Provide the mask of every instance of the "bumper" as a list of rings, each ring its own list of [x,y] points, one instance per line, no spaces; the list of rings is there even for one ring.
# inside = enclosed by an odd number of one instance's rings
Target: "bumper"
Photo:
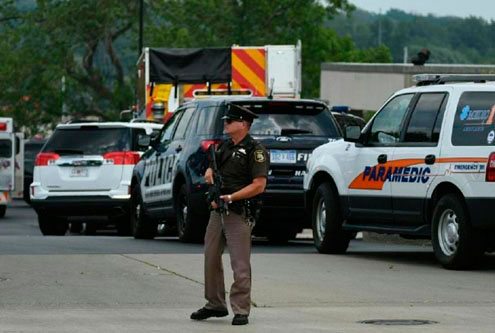
[[[262,195],[263,205],[263,209],[283,209],[304,210],[304,190],[273,190],[269,189]]]
[[[128,199],[114,199],[104,196],[79,196],[75,197],[49,197],[42,200],[32,199],[31,204],[37,213],[44,213],[56,216],[100,216],[104,215],[109,216],[116,216],[124,214],[128,211],[130,200]]]
[[[473,227],[481,229],[495,230],[495,217],[493,213],[495,204],[495,198],[475,198],[471,199],[466,199],[466,204],[470,213],[471,223]]]
[[[268,189],[261,197],[263,204],[261,212],[261,222],[272,223],[278,221],[285,225],[287,222],[296,223],[301,228],[306,228],[311,227],[311,222],[305,209],[304,204],[304,192],[302,189],[294,190],[274,190]]]

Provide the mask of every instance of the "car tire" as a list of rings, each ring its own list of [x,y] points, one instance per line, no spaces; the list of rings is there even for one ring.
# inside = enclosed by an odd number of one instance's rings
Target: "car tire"
[[[0,218],[3,218],[4,217],[6,213],[7,207],[6,205],[0,205]]]
[[[181,242],[186,242],[199,243],[203,241],[206,225],[206,221],[202,218],[193,212],[186,186],[185,184],[182,184],[179,190],[175,205],[176,209],[177,233]]]
[[[484,253],[485,247],[482,235],[471,227],[468,213],[463,200],[459,195],[453,194],[447,194],[439,199],[434,209],[432,223],[432,243],[435,256],[442,266],[448,269],[460,270],[472,267],[480,256]]]
[[[57,236],[61,236],[65,235],[68,229],[68,223],[66,218],[62,217],[57,217],[44,214],[38,214],[38,221],[40,230],[44,236],[53,235]]]
[[[79,234],[82,232],[83,228],[82,222],[76,221],[74,221],[70,223],[70,225],[69,229],[70,233]]]
[[[157,230],[157,225],[146,216],[146,213],[143,207],[143,203],[139,187],[135,186],[133,189],[131,199],[131,203],[130,222],[132,234],[135,239],[152,239],[156,236]]]
[[[342,229],[343,221],[336,192],[329,183],[322,183],[317,189],[313,200],[312,219],[313,238],[315,246],[320,253],[333,254],[341,254],[346,252],[351,238],[351,233]]]

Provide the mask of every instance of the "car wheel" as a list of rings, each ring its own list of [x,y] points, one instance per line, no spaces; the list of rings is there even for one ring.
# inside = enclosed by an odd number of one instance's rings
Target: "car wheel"
[[[146,213],[143,208],[143,203],[140,191],[138,186],[135,186],[132,192],[131,201],[130,224],[131,224],[132,234],[135,239],[152,239],[156,236],[157,228],[156,224],[147,218]]]
[[[204,221],[194,213],[194,208],[191,207],[186,185],[182,184],[179,190],[176,205],[176,209],[177,231],[179,238],[182,242],[201,242],[203,239],[206,225],[206,221]]]
[[[66,218],[60,217],[56,217],[44,214],[38,214],[38,221],[40,230],[44,236],[51,235],[61,236],[65,235],[68,229],[68,223]]]
[[[74,223],[74,221],[70,223],[70,225],[69,229],[70,233],[81,233],[83,228],[82,222],[76,221]]]
[[[337,254],[345,253],[348,247],[351,237],[351,233],[343,230],[342,227],[343,220],[341,214],[337,198],[337,194],[329,183],[323,183],[317,188],[313,202],[312,219],[313,238],[315,246],[320,253]]]
[[[433,212],[432,231],[432,243],[434,252],[437,259],[446,269],[463,269],[471,267],[476,261],[484,252],[484,245],[481,234],[472,228],[470,224],[468,214],[463,201],[458,195],[452,194],[447,194],[438,201]]]
[[[6,205],[0,205],[0,218],[3,218],[5,216],[7,207]]]

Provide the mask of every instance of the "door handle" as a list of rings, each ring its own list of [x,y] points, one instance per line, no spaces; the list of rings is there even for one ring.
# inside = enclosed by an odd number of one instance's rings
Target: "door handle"
[[[434,164],[436,160],[436,156],[432,154],[430,154],[425,157],[425,164],[430,165]]]
[[[178,152],[182,151],[183,147],[182,149],[182,146],[178,145],[180,146],[176,147],[175,151]]]
[[[377,160],[379,164],[383,164],[387,162],[387,155],[385,154],[380,154],[377,159]]]

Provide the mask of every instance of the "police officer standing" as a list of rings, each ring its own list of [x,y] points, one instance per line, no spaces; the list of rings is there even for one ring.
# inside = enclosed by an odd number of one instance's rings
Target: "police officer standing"
[[[248,132],[254,119],[259,117],[246,108],[232,104],[227,104],[228,109],[224,118],[224,132],[229,135],[230,139],[223,142],[217,147],[216,154],[217,165],[223,181],[220,198],[228,205],[228,214],[220,212],[216,203],[211,203],[212,208],[205,236],[205,296],[207,303],[204,307],[191,314],[191,319],[202,320],[212,317],[223,317],[228,315],[227,305],[225,299],[225,293],[222,254],[226,244],[230,255],[231,266],[234,273],[234,281],[230,290],[230,302],[234,317],[231,325],[247,325],[250,311],[251,273],[250,259],[251,247],[251,233],[253,225],[253,198],[264,192],[268,175],[269,159],[265,148],[251,137]],[[205,179],[208,184],[213,184],[213,170],[209,167],[205,173]]]

